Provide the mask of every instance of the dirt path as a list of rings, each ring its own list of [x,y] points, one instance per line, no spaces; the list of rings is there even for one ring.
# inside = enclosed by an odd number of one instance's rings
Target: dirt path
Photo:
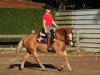
[[[62,65],[63,60],[55,55],[54,54],[49,57],[44,54],[42,54],[41,53],[40,58],[42,62],[46,68],[47,69],[46,71],[42,71],[40,70],[40,66],[35,62],[32,56],[30,56],[30,57],[25,64],[25,69],[23,70],[19,70],[20,62],[13,62],[9,61],[14,55],[14,53],[1,53],[0,56],[0,75],[100,75],[100,56],[69,56],[70,63],[73,69],[73,72],[68,72],[66,67],[63,71],[59,71],[56,69],[53,68],[56,67],[60,67],[61,63]],[[24,54],[20,55],[18,60],[21,60],[22,59],[22,55]]]

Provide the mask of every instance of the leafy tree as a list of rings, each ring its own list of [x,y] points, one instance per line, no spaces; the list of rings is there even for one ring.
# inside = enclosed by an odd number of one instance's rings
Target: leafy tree
[[[31,1],[45,3],[45,4],[49,4],[52,8],[57,8],[55,9],[60,10],[73,9],[93,9],[100,8],[100,0],[33,0]]]

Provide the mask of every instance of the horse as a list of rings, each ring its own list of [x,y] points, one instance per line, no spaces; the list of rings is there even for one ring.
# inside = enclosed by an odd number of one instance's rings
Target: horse
[[[47,44],[38,42],[37,40],[39,35],[39,33],[33,33],[29,35],[23,37],[18,44],[17,48],[16,52],[17,50],[16,55],[17,58],[20,51],[23,46],[27,49],[27,52],[24,56],[24,58],[21,63],[20,69],[22,70],[24,67],[25,62],[28,58],[30,54],[32,54],[35,60],[40,66],[42,71],[46,70],[45,66],[41,63],[40,59],[39,59],[37,51],[39,51],[43,52],[48,53],[47,48]],[[72,72],[72,69],[69,63],[69,62],[66,51],[67,46],[64,41],[66,39],[72,40],[72,37],[69,36],[73,33],[72,32],[67,30],[64,28],[60,28],[56,30],[55,31],[55,39],[56,39],[51,45],[53,49],[54,49],[56,53],[64,59],[64,62],[59,69],[60,70],[61,70],[65,67],[64,66],[68,65],[67,66],[70,72],[71,70]],[[65,32],[62,32],[63,31]]]

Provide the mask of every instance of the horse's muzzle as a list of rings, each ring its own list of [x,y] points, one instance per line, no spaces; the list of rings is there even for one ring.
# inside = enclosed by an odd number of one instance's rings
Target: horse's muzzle
[[[72,47],[76,47],[76,42],[74,40],[70,40],[69,45]]]
[[[69,46],[70,45],[72,48],[74,44],[73,40],[70,40]]]

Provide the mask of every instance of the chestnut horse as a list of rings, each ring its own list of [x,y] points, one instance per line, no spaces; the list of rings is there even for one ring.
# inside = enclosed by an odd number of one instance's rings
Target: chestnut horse
[[[28,58],[30,54],[32,54],[36,62],[41,66],[42,70],[46,70],[46,69],[39,59],[37,51],[45,52],[48,53],[47,48],[47,44],[41,43],[38,42],[37,39],[39,35],[39,33],[33,33],[29,35],[22,38],[20,42],[19,42],[17,47],[17,51],[16,58],[18,56],[19,52],[23,46],[27,49],[27,53],[26,53],[22,62],[21,63],[20,69],[22,70],[24,67],[25,62]],[[73,33],[69,30],[71,29],[62,28],[60,28],[56,30],[55,33],[55,39],[56,39],[54,43],[51,44],[52,48],[54,49],[57,54],[63,58],[65,62],[63,63],[60,69],[61,71],[63,69],[66,64],[67,66],[70,72],[71,70],[72,72],[72,68],[70,66],[66,52],[66,49],[67,47],[64,41],[66,39],[72,40],[72,37],[69,36]]]

